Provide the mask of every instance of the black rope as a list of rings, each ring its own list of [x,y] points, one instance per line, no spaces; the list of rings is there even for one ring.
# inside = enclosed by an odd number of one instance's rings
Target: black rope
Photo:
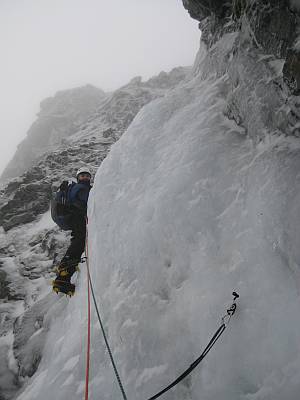
[[[226,327],[225,323],[223,323],[218,329],[215,333],[207,346],[204,350],[202,354],[191,364],[189,368],[185,370],[182,374],[169,385],[153,396],[146,400],[152,400],[156,399],[168,391],[175,386],[189,375],[198,365],[205,357],[220,337],[224,331]]]
[[[210,341],[200,356],[191,364],[189,368],[185,370],[182,374],[169,385],[153,396],[146,400],[152,400],[156,399],[168,391],[175,386],[190,374],[206,356],[220,337],[224,331],[231,318],[234,314],[236,310],[237,306],[235,301],[240,296],[234,291],[232,294],[234,298],[233,302],[229,309],[227,309],[227,313],[222,319],[223,323],[222,324],[215,333]]]

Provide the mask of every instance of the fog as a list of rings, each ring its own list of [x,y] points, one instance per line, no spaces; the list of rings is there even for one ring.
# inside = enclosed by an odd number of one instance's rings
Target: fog
[[[195,21],[190,18],[180,0],[116,0],[112,2],[101,0],[0,0],[0,43],[1,53],[0,76],[0,131],[1,135],[0,160],[0,174],[14,154],[17,144],[24,138],[38,111],[40,101],[46,97],[53,96],[56,91],[83,85],[89,83],[108,91],[115,89],[129,81],[133,77],[140,74],[145,80],[163,70],[168,71],[178,65],[192,65],[199,43],[200,32]]]

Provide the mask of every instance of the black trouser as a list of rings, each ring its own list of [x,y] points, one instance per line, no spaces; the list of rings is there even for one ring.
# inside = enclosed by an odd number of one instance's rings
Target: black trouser
[[[78,212],[72,213],[71,224],[72,229],[71,236],[71,242],[69,247],[65,255],[62,260],[62,262],[69,260],[74,260],[79,261],[83,252],[85,248],[86,230],[86,218],[85,214]]]

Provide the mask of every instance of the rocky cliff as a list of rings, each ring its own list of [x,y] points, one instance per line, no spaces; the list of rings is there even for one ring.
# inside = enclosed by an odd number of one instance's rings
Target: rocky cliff
[[[226,112],[229,117],[245,128],[247,134],[253,138],[255,142],[262,140],[269,134],[277,134],[292,135],[300,137],[299,123],[300,111],[299,97],[300,91],[300,53],[297,47],[298,33],[300,22],[299,11],[287,0],[272,1],[264,0],[237,0],[227,1],[183,0],[183,4],[192,17],[199,21],[199,27],[202,33],[202,41],[207,51],[205,63],[201,67],[201,72],[197,68],[197,61],[195,67],[196,73],[201,73],[203,78],[213,71],[220,77],[226,77],[228,85],[228,106]]]

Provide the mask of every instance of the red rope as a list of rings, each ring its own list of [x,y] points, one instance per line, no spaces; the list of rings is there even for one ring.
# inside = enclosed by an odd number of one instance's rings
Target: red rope
[[[86,250],[85,248],[86,255],[87,275],[87,279],[88,287],[87,285],[88,293],[88,322],[87,341],[87,345],[86,366],[86,372],[85,391],[85,400],[88,400],[89,390],[89,377],[90,357],[90,346],[91,326],[91,317],[90,296],[90,288],[89,277],[88,256],[88,236],[86,233]]]

